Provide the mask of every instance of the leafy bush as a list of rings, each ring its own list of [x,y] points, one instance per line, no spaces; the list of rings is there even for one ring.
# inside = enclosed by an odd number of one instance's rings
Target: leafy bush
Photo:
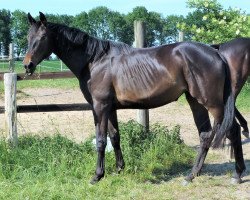
[[[215,44],[222,43],[237,37],[247,37],[249,31],[248,26],[249,28],[248,22],[249,23],[247,15],[239,9],[229,7],[228,9],[224,9],[220,3],[216,0],[188,0],[186,5],[194,11],[188,14],[185,21],[177,24],[177,28],[183,31],[190,36],[192,40],[201,42],[209,44]]]
[[[183,141],[180,137],[180,126],[175,126],[172,130],[168,130],[167,127],[157,124],[152,125],[148,133],[144,131],[140,125],[134,121],[130,121],[127,123],[121,123],[120,127],[121,137],[121,144],[126,164],[126,171],[130,173],[134,173],[140,171],[142,175],[142,177],[147,178],[154,176],[166,176],[174,173],[178,173],[178,171],[182,170],[191,164],[193,160],[194,152],[193,150],[185,145]]]

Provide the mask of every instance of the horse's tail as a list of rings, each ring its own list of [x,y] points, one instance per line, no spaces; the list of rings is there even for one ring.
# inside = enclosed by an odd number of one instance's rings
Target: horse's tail
[[[225,58],[218,52],[218,53],[225,64],[225,75],[224,94],[224,115],[223,120],[219,129],[217,132],[213,142],[213,147],[216,148],[220,147],[225,138],[226,134],[230,129],[232,126],[234,118],[235,104],[235,99],[233,91],[232,93],[231,83],[231,79],[229,67],[227,62]]]

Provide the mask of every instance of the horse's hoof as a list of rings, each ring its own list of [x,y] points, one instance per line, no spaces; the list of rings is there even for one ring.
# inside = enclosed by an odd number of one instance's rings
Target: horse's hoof
[[[99,182],[100,181],[93,178],[90,182],[91,185],[93,185]]]
[[[243,131],[242,130],[242,134],[247,138],[249,138],[249,132]]]
[[[123,171],[124,167],[117,167],[117,173],[119,174]]]
[[[238,184],[242,183],[242,179],[240,178],[231,178],[231,184],[235,185]]]
[[[186,186],[190,184],[192,181],[189,181],[185,179],[184,180],[182,183],[182,186]]]
[[[99,182],[103,177],[94,176],[90,182],[90,184],[94,185],[95,184]]]

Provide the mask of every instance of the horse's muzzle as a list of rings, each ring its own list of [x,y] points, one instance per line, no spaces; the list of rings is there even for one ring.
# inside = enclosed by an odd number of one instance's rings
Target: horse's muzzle
[[[36,68],[33,62],[29,62],[29,64],[24,64],[24,67],[26,71],[26,74],[30,76],[33,74]]]

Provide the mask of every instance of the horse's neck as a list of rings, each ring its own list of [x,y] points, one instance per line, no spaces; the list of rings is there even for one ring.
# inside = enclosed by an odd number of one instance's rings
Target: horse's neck
[[[83,50],[83,49],[75,47],[69,42],[68,41],[68,46],[63,46],[61,43],[60,45],[60,40],[55,40],[54,43],[55,44],[54,48],[53,53],[59,57],[71,71],[75,74],[78,79],[83,69],[88,63],[87,64],[88,60],[86,53]]]

